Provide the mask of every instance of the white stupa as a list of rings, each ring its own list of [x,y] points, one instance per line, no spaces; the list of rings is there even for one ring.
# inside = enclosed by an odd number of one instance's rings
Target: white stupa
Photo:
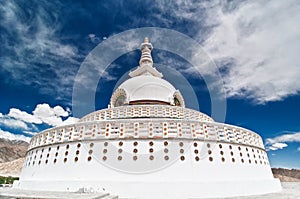
[[[74,192],[83,188],[87,190],[110,192],[123,198],[188,198],[225,197],[261,194],[279,191],[281,187],[279,180],[273,178],[266,151],[260,136],[254,132],[240,127],[216,122],[207,115],[197,111],[185,108],[185,103],[180,91],[163,78],[163,74],[154,68],[151,54],[152,46],[146,37],[141,46],[142,54],[138,68],[128,74],[131,78],[124,82],[114,91],[108,108],[90,113],[79,120],[76,124],[52,128],[43,131],[31,139],[30,144],[19,181],[13,185],[17,188],[27,190],[67,191]]]

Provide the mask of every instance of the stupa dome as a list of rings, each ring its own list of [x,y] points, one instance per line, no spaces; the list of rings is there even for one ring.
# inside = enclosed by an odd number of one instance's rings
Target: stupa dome
[[[140,61],[140,65],[135,70],[130,72],[129,75],[131,78],[122,83],[114,92],[111,98],[110,105],[112,107],[116,107],[125,105],[146,104],[157,104],[172,105],[184,107],[184,100],[179,90],[176,90],[176,88],[166,80],[162,79],[163,75],[153,67],[153,61],[151,55],[152,45],[146,37],[141,46],[142,54]]]
[[[172,84],[165,80],[154,76],[148,76],[142,75],[144,76],[138,76],[130,79],[121,84],[116,90],[113,95],[111,100],[111,104],[113,107],[120,106],[126,104],[150,104],[148,103],[176,105],[183,106],[183,99],[180,94],[178,90],[176,90]],[[179,105],[176,100],[176,98],[179,102]]]

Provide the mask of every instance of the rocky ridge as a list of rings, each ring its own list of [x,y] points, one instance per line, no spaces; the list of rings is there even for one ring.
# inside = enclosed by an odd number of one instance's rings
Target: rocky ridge
[[[9,140],[0,138],[0,176],[11,176],[18,177],[20,174],[23,163],[25,159],[26,152],[28,148],[29,144],[27,142],[19,140]]]
[[[272,170],[274,177],[280,179],[281,182],[300,182],[300,170],[294,169],[277,168],[272,168]]]
[[[0,138],[0,163],[3,163],[12,161],[20,158],[25,157],[25,155],[29,145],[27,142],[19,140],[9,140]]]

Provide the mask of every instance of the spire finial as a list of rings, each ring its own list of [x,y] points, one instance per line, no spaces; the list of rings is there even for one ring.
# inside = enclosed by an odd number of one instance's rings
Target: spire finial
[[[153,66],[153,62],[151,54],[151,52],[153,48],[152,44],[148,42],[150,41],[149,40],[147,36],[146,38],[145,36],[144,41],[141,45],[141,49],[142,53],[141,58],[139,62],[140,66],[145,65],[150,65],[151,67]]]
[[[142,44],[141,43],[141,48],[142,54],[139,62],[139,66],[135,70],[130,72],[129,75],[130,77],[134,77],[142,75],[150,75],[161,78],[163,77],[163,75],[153,67],[153,62],[151,54],[153,47],[151,43],[149,43],[149,41],[148,37],[145,37]]]

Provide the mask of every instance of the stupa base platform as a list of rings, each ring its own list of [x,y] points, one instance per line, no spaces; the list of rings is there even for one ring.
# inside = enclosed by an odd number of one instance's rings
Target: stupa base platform
[[[50,182],[34,181],[22,181],[22,188],[31,190],[32,188],[39,189],[51,190],[58,189],[66,189],[71,192],[75,192],[83,188],[87,190],[102,191],[117,195],[121,198],[181,198],[210,198],[243,196],[258,195],[281,191],[281,185],[279,179],[268,179],[264,180],[256,180],[234,181],[203,181],[199,182],[193,181],[146,181],[99,181],[87,182],[75,181],[71,182],[61,181]]]
[[[100,193],[82,192],[78,191],[78,192],[58,191],[40,191],[28,190],[12,188],[0,188],[0,198],[24,198],[31,199],[29,198],[52,199],[63,199],[67,198],[78,199],[118,199],[118,196],[114,196],[107,193]]]

